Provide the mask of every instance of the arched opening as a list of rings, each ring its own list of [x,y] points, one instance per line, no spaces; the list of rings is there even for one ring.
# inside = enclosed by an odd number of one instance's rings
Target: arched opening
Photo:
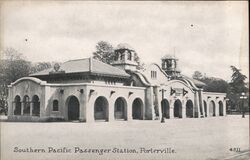
[[[193,102],[190,100],[189,99],[186,103],[186,117],[189,118],[193,118]]]
[[[207,105],[206,101],[203,100],[204,109],[205,117],[207,117]]]
[[[34,95],[32,99],[33,105],[32,115],[35,116],[40,116],[40,104],[39,97],[36,95]]]
[[[114,113],[115,119],[122,119],[126,120],[127,118],[127,113],[126,115],[127,111],[127,104],[125,99],[121,97],[120,97],[116,99],[114,109]]]
[[[20,96],[17,95],[14,100],[15,107],[14,111],[14,115],[21,115],[21,100]]]
[[[182,118],[182,104],[180,100],[176,100],[174,103],[174,117]]]
[[[132,107],[132,118],[135,119],[143,119],[143,103],[141,99],[140,98],[136,98],[133,102]]]
[[[170,117],[170,113],[169,115],[170,111],[169,104],[168,100],[164,99],[161,101],[162,116],[163,117],[164,117],[169,119]]]
[[[29,96],[25,95],[23,99],[23,115],[30,115],[30,100]]]
[[[209,115],[211,116],[215,116],[215,105],[214,101],[210,101],[209,108]]]
[[[100,97],[98,97],[95,102],[94,107],[94,116],[95,120],[104,120],[108,121],[108,102],[106,98],[102,96]]]
[[[71,97],[68,97],[67,101],[66,101],[68,105],[67,104],[68,110],[68,120],[71,121],[75,120],[79,120],[79,115],[80,117],[79,112],[79,102],[77,98],[78,97],[73,96],[69,96]]]
[[[219,116],[223,116],[223,105],[222,101],[219,101]]]

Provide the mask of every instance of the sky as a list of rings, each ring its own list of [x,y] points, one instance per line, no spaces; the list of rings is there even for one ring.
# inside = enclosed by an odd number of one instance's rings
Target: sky
[[[247,2],[162,2],[138,2],[126,1],[128,2],[90,1],[86,2],[80,1],[47,1],[43,2],[25,1],[18,2],[14,1],[1,3],[1,20],[0,26],[1,50],[10,47],[14,48],[23,54],[27,60],[34,62],[49,61],[56,61],[63,62],[72,59],[77,59],[90,57],[95,50],[95,46],[97,42],[102,40],[110,43],[115,47],[120,43],[127,43],[135,49],[143,63],[156,63],[161,64],[161,57],[167,54],[173,54],[179,59],[178,64],[183,74],[190,76],[197,70],[208,76],[217,77],[230,81],[230,77],[232,73],[229,66],[233,65],[241,69],[244,74],[248,75],[248,59],[249,54],[248,37],[248,6]]]

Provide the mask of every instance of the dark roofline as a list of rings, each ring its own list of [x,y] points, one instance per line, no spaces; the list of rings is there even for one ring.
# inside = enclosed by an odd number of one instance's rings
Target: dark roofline
[[[29,77],[40,77],[55,76],[63,76],[78,75],[94,75],[99,76],[112,77],[119,78],[123,78],[127,79],[130,78],[130,75],[126,76],[122,75],[106,74],[97,72],[90,71],[92,72],[86,71],[88,72],[78,72],[64,73],[65,72],[60,73],[56,73],[41,75],[29,75]]]

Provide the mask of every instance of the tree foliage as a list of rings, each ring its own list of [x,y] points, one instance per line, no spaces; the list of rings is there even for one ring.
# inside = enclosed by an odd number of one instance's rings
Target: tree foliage
[[[97,51],[93,52],[93,58],[108,64],[111,64],[113,61],[115,56],[114,51],[114,50],[113,46],[109,43],[105,41],[99,41],[96,46],[96,50]]]
[[[195,71],[193,75],[192,74],[193,79],[195,79],[199,80],[203,78],[203,76],[201,72],[199,71]]]
[[[211,77],[205,77],[200,80],[206,84],[203,89],[204,89],[204,91],[208,92],[212,92],[227,93],[229,88],[229,85],[225,80]]]
[[[240,72],[240,69],[238,69],[234,66],[230,66],[233,72],[232,77],[231,75],[232,80],[231,78],[230,88],[233,93],[239,93],[246,92],[247,90],[245,81],[247,77]]]
[[[5,112],[6,114],[7,110],[7,106],[8,88],[7,86],[12,82],[16,81],[18,79],[29,75],[29,74],[38,72],[51,67],[52,64],[48,62],[40,62],[34,65],[31,64],[31,62],[27,61],[20,52],[12,48],[8,48],[4,50],[3,51],[3,59],[0,60],[0,113]]]
[[[239,110],[240,110],[241,102],[240,97],[243,92],[246,93],[247,97],[247,100],[245,101],[249,101],[249,96],[248,87],[247,89],[245,81],[247,77],[240,72],[240,69],[238,69],[234,66],[230,66],[233,72],[231,78],[231,82],[229,84],[230,88],[228,93],[227,96],[229,99],[229,105],[233,108]],[[247,102],[246,104],[248,104]]]
[[[200,71],[195,71],[192,77],[194,77],[192,78],[200,81],[206,84],[203,88],[204,90],[204,91],[208,92],[212,92],[227,93],[229,88],[229,84],[224,80],[219,78],[211,77],[207,77],[203,75]]]

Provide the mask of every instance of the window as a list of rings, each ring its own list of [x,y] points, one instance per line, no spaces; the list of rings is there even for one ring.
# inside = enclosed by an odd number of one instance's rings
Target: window
[[[156,79],[157,77],[157,72],[155,71],[151,71],[151,77],[152,79]]]
[[[132,54],[129,50],[128,55],[128,60],[132,60]]]
[[[58,100],[54,100],[53,103],[53,111],[59,111]]]

